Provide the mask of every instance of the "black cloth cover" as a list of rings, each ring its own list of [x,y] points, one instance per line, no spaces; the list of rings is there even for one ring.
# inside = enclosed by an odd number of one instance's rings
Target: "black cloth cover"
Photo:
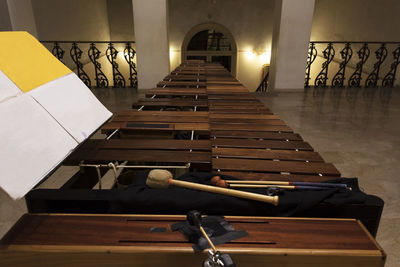
[[[233,240],[241,238],[246,236],[249,234],[244,230],[236,231],[232,225],[226,221],[220,216],[207,216],[202,219],[202,226],[207,235],[209,236],[215,246],[222,244],[227,243]],[[186,221],[182,222],[176,223],[170,226],[172,231],[178,230],[185,235],[189,242],[194,243],[193,248],[195,252],[199,252],[205,249],[210,247],[206,239],[201,232],[199,228],[191,225]]]
[[[279,205],[275,206],[271,204],[228,196],[219,194],[194,190],[172,186],[167,189],[153,189],[146,186],[145,182],[148,174],[144,174],[135,176],[133,183],[123,190],[115,190],[116,195],[111,205],[109,213],[134,213],[157,214],[185,214],[191,210],[197,210],[203,214],[210,215],[231,215],[254,216],[294,216],[308,210],[321,203],[326,203],[335,206],[339,206],[345,204],[360,204],[365,202],[367,195],[359,190],[357,178],[342,178],[328,182],[341,183],[345,183],[353,189],[351,190],[336,188],[331,188],[320,190],[284,190],[279,199]],[[210,184],[210,179],[217,174],[213,173],[197,172],[191,172],[180,177],[177,179],[197,183]],[[243,190],[256,193],[265,194],[266,190],[261,188],[243,189]],[[223,179],[234,179],[236,178],[224,175],[219,175]]]

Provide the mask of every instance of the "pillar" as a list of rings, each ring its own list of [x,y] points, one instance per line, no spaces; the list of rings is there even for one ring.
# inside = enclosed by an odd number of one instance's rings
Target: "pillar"
[[[311,31],[315,0],[278,0],[275,2],[274,17],[274,21],[272,45],[271,60],[270,85],[272,89],[297,89],[304,88],[304,84],[306,67],[306,63]]]
[[[26,31],[37,38],[38,38],[36,23],[31,0],[17,0],[19,1],[11,0],[7,0],[8,9],[11,25],[13,31]]]
[[[8,8],[7,0],[0,0],[0,31],[11,31],[12,29],[11,21],[10,18]]]
[[[167,0],[153,0],[149,1],[137,0],[132,0],[133,6],[133,13],[134,27],[137,57],[138,85],[138,89],[148,89],[152,88],[170,72],[169,52],[168,31],[168,11]]]

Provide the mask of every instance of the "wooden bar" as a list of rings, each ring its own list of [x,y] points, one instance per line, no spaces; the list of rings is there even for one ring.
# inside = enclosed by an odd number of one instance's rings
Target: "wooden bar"
[[[157,85],[157,87],[186,87],[191,88],[189,87],[196,88],[204,88],[206,87],[206,83],[205,82],[191,81],[160,81]]]
[[[293,130],[289,127],[285,125],[272,125],[264,124],[266,125],[259,124],[253,125],[255,124],[243,123],[232,124],[224,123],[210,123],[210,129],[215,130],[225,130],[246,131],[257,131],[278,132],[293,132]]]
[[[242,139],[236,139],[230,138],[232,139],[212,139],[212,147],[220,147],[243,148],[266,149],[281,149],[286,150],[288,149],[293,150],[297,150],[295,149],[301,150],[312,151],[313,149],[307,142],[301,141],[292,141],[270,140],[264,140]]]
[[[137,102],[132,104],[132,108],[137,109],[141,107],[141,106],[150,107],[182,107],[180,108],[189,107],[194,107],[196,106],[200,108],[208,108],[208,104],[207,100],[202,99],[198,100],[192,99],[178,99],[160,98],[156,98],[152,99],[148,98],[142,98],[137,101]]]
[[[218,158],[213,158],[212,163],[213,169],[218,170],[233,170],[244,171],[267,172],[274,173],[287,172],[297,174],[320,174],[330,176],[340,176],[340,172],[330,163],[312,162],[281,161],[263,160],[244,159]]]
[[[322,158],[317,152],[307,151],[280,150],[251,149],[235,148],[212,148],[212,153],[214,157],[225,158],[231,158],[254,159],[276,159],[280,160],[301,161],[308,161],[323,162]]]
[[[225,138],[244,139],[252,139],[275,140],[281,140],[298,141],[302,141],[302,139],[300,135],[295,133],[277,132],[270,132],[248,131],[240,131],[216,130],[212,130],[210,136],[216,138],[221,139]],[[217,114],[220,115],[226,115],[224,114]],[[234,114],[237,115],[243,115],[241,114]],[[243,114],[247,116],[249,114]]]

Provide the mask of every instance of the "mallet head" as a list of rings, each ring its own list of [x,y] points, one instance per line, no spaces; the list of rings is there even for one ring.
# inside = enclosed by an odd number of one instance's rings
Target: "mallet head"
[[[171,173],[167,170],[159,169],[154,169],[149,172],[146,182],[146,185],[152,188],[168,188],[170,181],[173,177]]]

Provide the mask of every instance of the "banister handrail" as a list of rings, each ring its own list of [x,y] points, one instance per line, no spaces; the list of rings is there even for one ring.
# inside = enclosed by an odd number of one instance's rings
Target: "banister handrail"
[[[40,43],[47,44],[53,44],[51,51],[54,56],[62,62],[65,54],[65,50],[69,49],[69,54],[75,66],[74,70],[78,76],[89,88],[93,87],[93,80],[95,83],[95,87],[103,87],[108,88],[110,85],[110,79],[103,71],[101,63],[99,61],[101,57],[105,56],[109,63],[112,70],[112,86],[125,88],[127,84],[124,76],[121,72],[119,64],[116,62],[127,62],[129,70],[128,77],[130,88],[137,88],[137,73],[135,59],[136,52],[133,47],[134,41],[70,41],[44,40]],[[82,44],[89,44],[89,47],[86,53],[90,60],[88,64],[92,63],[95,77],[91,79],[87,71],[88,66],[82,63],[81,59],[85,52],[78,46]],[[105,51],[100,51],[96,45],[105,43],[107,47]],[[120,45],[116,49],[115,44],[122,44],[124,45],[123,51],[118,51]],[[119,55],[123,59],[117,59],[119,52],[123,53]],[[66,48],[69,43],[70,47]]]
[[[347,79],[347,86],[352,87],[361,87],[362,83],[366,87],[393,87],[395,80],[398,65],[400,64],[400,41],[309,41],[308,55],[306,64],[305,83],[305,87],[310,87],[310,81],[314,80],[314,87],[327,87],[329,79],[331,87],[344,87],[346,78],[346,67],[352,66],[353,70]],[[323,57],[324,60],[316,77],[312,77],[311,68],[317,56]],[[339,62],[339,68],[334,75],[328,71],[331,62]],[[318,55],[318,50],[317,46],[321,48],[321,44],[327,44],[326,48]],[[336,54],[337,44],[342,44],[340,52]],[[366,67],[372,66],[372,71]],[[391,63],[384,65],[391,59]],[[357,50],[353,51],[354,47],[357,47]],[[373,60],[373,64],[368,64]],[[370,50],[375,47],[373,52]],[[350,65],[351,58],[353,63]],[[390,49],[393,51],[389,54]]]

